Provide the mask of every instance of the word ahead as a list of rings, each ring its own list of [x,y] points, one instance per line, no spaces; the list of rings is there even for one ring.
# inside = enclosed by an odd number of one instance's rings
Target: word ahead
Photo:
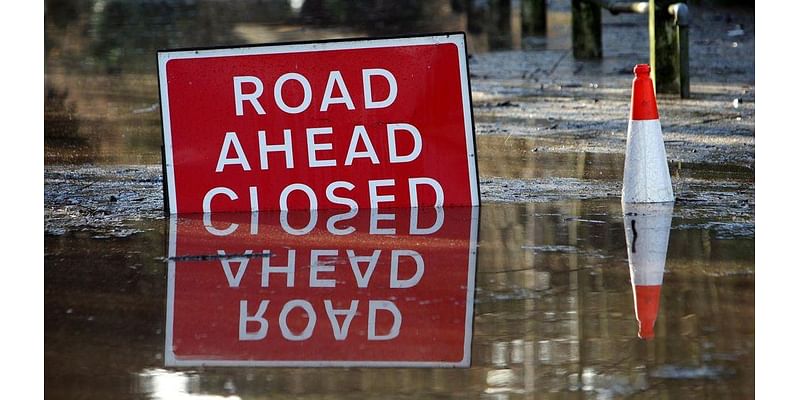
[[[167,203],[170,213],[306,209],[410,207],[427,206],[474,206],[479,204],[479,196],[464,34],[450,34],[439,36],[294,44],[224,49],[165,51],[158,54],[164,144]]]

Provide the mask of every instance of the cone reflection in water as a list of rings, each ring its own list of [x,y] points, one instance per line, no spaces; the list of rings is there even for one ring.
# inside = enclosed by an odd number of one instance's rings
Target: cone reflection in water
[[[654,328],[659,309],[660,290],[662,285],[670,232],[673,202],[648,204],[623,203],[624,222],[630,272],[634,295],[634,301],[636,317],[639,324],[638,337],[647,340],[654,338]]]
[[[622,195],[622,203],[644,203],[673,202],[674,198],[668,166],[653,84],[650,78],[650,67],[646,64],[639,64],[634,67],[635,76],[632,87],[631,110],[627,138]]]

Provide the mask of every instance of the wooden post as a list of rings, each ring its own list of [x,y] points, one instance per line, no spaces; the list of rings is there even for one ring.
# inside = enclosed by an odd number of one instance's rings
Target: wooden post
[[[689,98],[690,96],[689,61],[689,39],[688,32],[689,28],[688,25],[684,26],[677,26],[678,32],[680,53],[680,90],[681,98]]]
[[[602,58],[602,20],[601,7],[597,4],[591,2],[579,0],[572,0],[572,42],[573,54],[576,59],[589,59]]]
[[[490,50],[503,49],[509,49],[512,47],[511,26],[511,0],[489,0],[487,31],[489,48]]]
[[[673,0],[649,0],[649,26],[651,77],[654,81],[657,93],[680,93],[680,56],[678,27],[674,22],[674,18],[669,14],[668,7]]]
[[[522,0],[521,6],[522,24],[522,32],[524,36],[536,35],[537,36],[542,36],[546,35],[547,28],[546,15],[546,0]]]
[[[486,7],[475,4],[474,0],[462,0],[464,3],[467,16],[467,30],[469,33],[478,35],[484,33],[486,22]]]

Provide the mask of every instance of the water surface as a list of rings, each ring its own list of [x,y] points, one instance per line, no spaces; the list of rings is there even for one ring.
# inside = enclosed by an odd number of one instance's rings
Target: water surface
[[[674,229],[683,221],[671,218],[663,278],[652,340],[640,340],[625,230],[625,219],[618,201],[586,200],[519,204],[488,203],[474,212],[475,225],[466,214],[444,210],[445,236],[409,237],[407,213],[379,223],[379,228],[398,228],[393,234],[369,234],[369,218],[360,217],[337,227],[345,230],[351,224],[359,238],[354,242],[335,237],[323,227],[327,217],[320,217],[314,231],[306,235],[286,234],[279,216],[261,216],[261,226],[251,243],[277,249],[275,266],[285,262],[285,249],[339,249],[351,243],[358,248],[412,248],[425,254],[427,272],[449,268],[468,272],[471,230],[478,229],[474,267],[474,293],[467,293],[464,278],[436,278],[426,272],[421,280],[442,279],[433,286],[473,301],[473,319],[454,324],[467,341],[468,368],[349,367],[329,368],[218,366],[170,367],[164,357],[169,306],[170,244],[170,223],[163,219],[146,219],[133,224],[141,232],[124,237],[92,238],[91,233],[76,231],[45,237],[46,390],[55,398],[172,398],[180,393],[242,397],[414,398],[453,397],[519,398],[530,396],[618,397],[627,395],[670,396],[685,398],[752,397],[754,384],[754,242],[752,238],[719,239],[704,229]],[[196,306],[181,309],[195,316],[193,324],[214,331],[216,292],[195,292]],[[202,288],[202,276],[215,276],[218,290],[231,290],[219,259],[199,250],[205,261],[182,260],[184,268],[205,265],[194,286]],[[309,276],[309,256],[297,256],[298,298],[311,298],[313,292],[302,281]],[[336,265],[338,273],[319,276],[348,282],[355,293],[345,258],[333,257],[327,265]],[[430,314],[408,312],[404,320],[412,333],[414,320],[443,312],[431,307]],[[287,223],[299,231],[308,225],[308,216],[288,216]],[[210,249],[226,248],[206,232],[200,242]],[[438,295],[418,295],[402,301],[418,306]],[[238,220],[240,235],[251,235],[250,217]],[[427,214],[418,227],[434,227],[435,214]],[[240,258],[229,272],[234,280],[241,267]],[[326,316],[319,314],[317,327],[328,329]],[[452,305],[459,315],[466,311],[463,301]],[[412,271],[401,265],[401,278],[409,279]],[[216,221],[212,225],[223,231],[230,222]],[[386,293],[373,286],[371,294],[380,298]],[[388,259],[379,263],[376,271],[389,268]],[[200,222],[191,232],[202,233],[205,225]],[[260,269],[250,269],[254,280],[258,282]],[[290,331],[298,335],[304,327],[301,323]],[[362,359],[357,346],[348,353]],[[277,339],[278,323],[269,326]],[[386,270],[375,274],[388,282]],[[272,285],[278,285],[282,278],[275,274]],[[258,257],[249,261],[260,266]],[[445,252],[441,246],[455,246]]]

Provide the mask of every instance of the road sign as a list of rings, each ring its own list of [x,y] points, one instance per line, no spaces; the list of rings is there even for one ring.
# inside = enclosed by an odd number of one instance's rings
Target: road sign
[[[159,79],[164,137],[165,200],[171,213],[265,210],[437,206],[474,206],[479,204],[479,195],[464,33],[385,39],[348,40],[215,49],[161,51],[158,55]]]
[[[207,214],[172,217],[170,222],[165,360],[167,366],[377,366],[466,367],[470,365],[478,207],[389,209],[385,210],[369,209]]]

